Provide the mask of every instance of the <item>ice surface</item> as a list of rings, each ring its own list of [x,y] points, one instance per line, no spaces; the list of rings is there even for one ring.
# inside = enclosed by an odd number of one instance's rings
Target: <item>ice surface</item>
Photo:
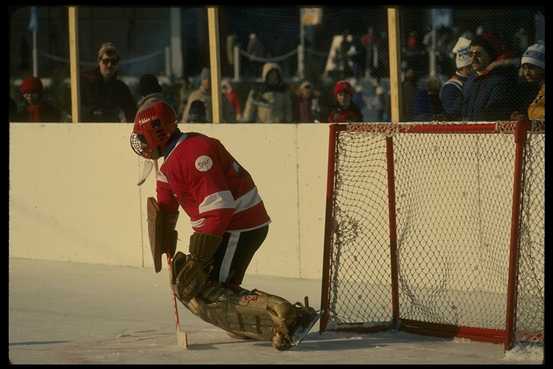
[[[9,266],[9,360],[16,364],[209,364],[241,363],[258,364],[324,364],[345,363],[368,364],[524,364],[538,364],[543,362],[543,350],[513,350],[505,354],[501,345],[460,340],[428,337],[393,331],[371,334],[324,332],[321,336],[318,332],[318,323],[297,349],[281,352],[273,349],[270,343],[232,338],[223,331],[202,321],[180,306],[181,328],[188,332],[189,350],[177,347],[172,302],[166,269],[156,275],[151,268],[136,268],[10,258]],[[308,294],[311,307],[319,308],[321,281],[246,275],[244,288],[256,288],[282,296],[293,302],[303,302],[303,296]]]

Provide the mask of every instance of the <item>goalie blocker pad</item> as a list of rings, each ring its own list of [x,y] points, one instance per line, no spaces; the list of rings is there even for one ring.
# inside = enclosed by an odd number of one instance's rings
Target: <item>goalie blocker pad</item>
[[[176,223],[178,216],[178,212],[173,214],[167,213],[160,209],[156,199],[150,196],[147,200],[147,217],[149,238],[154,265],[155,272],[158,273],[162,270],[161,261],[161,254],[166,253],[168,257],[173,257],[176,250],[176,245],[178,233],[175,229]]]

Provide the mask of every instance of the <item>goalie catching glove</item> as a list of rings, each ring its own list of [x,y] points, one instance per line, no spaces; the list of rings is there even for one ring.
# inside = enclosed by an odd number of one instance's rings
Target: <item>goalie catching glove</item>
[[[195,233],[190,237],[189,256],[179,252],[175,255],[172,272],[174,279],[174,289],[178,298],[182,301],[189,301],[200,294],[204,288],[208,280],[213,257],[222,239],[222,236],[200,233]]]

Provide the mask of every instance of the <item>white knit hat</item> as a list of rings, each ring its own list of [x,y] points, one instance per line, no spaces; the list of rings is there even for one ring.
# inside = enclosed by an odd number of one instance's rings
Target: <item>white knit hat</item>
[[[521,65],[527,63],[537,66],[545,70],[545,45],[540,43],[536,43],[528,47],[528,48],[523,54],[521,61]]]
[[[472,59],[469,52],[470,48],[471,40],[467,38],[463,37],[459,37],[458,41],[452,50],[452,52],[456,54],[455,60],[457,69],[468,66],[472,63]]]

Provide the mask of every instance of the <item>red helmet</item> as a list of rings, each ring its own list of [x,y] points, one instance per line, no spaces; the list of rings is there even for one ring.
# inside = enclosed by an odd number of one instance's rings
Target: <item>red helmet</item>
[[[349,95],[353,95],[353,89],[351,85],[348,81],[344,80],[341,80],[336,83],[334,90],[334,94],[335,96],[339,93],[343,92],[349,94]]]
[[[140,109],[135,118],[133,131],[130,137],[130,144],[135,153],[148,159],[158,159],[161,155],[162,151],[172,135],[177,129],[176,115],[174,110],[165,102],[158,100]]]

